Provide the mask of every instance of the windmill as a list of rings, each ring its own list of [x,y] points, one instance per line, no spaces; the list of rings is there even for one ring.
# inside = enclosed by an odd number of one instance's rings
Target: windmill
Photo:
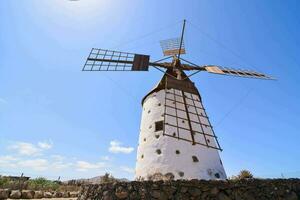
[[[136,179],[146,180],[155,178],[184,179],[226,179],[226,175],[218,150],[222,151],[206,112],[203,106],[200,94],[190,77],[199,72],[207,72],[215,74],[236,76],[249,78],[268,79],[273,79],[261,73],[245,70],[226,68],[214,65],[209,65],[199,66],[181,57],[182,55],[186,53],[183,39],[186,21],[184,20],[181,37],[165,40],[160,42],[165,58],[152,62],[149,55],[137,54],[93,48],[90,53],[84,66],[82,71],[148,71],[149,67],[153,67],[165,73],[159,82],[142,100],[142,105],[143,109],[141,122],[135,174]],[[193,71],[190,75],[186,75],[185,71]],[[165,61],[172,59],[169,63]]]

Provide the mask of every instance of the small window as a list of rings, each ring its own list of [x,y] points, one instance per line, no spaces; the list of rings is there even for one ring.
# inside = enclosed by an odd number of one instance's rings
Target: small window
[[[174,132],[173,131],[173,136],[176,137],[176,133]]]
[[[143,153],[141,156],[141,159],[145,158],[144,157]]]
[[[220,158],[220,164],[223,165],[223,164]]]
[[[148,110],[148,115],[151,111],[152,110]]]
[[[156,152],[157,154],[161,154],[161,150],[159,149],[157,149]]]
[[[193,162],[199,162],[198,158],[196,156],[192,156]]]
[[[161,114],[161,117],[164,117],[164,114]]]
[[[159,136],[159,135],[155,135],[155,136],[158,140]]]
[[[146,142],[146,138],[144,138],[144,142]]]
[[[182,120],[182,123],[185,123],[185,120]]]
[[[150,130],[152,127],[152,125],[150,125],[149,128]]]
[[[210,141],[211,140],[207,139],[207,142],[210,143]]]
[[[184,176],[184,172],[181,171],[177,173],[180,175],[178,176],[183,177]]]
[[[219,173],[215,173],[215,177],[218,178],[220,178],[220,174]]]
[[[159,131],[163,130],[163,121],[157,121],[159,122],[155,122],[155,130],[156,132]]]
[[[176,154],[180,154],[180,151],[178,150],[175,151]]]
[[[158,103],[158,106],[161,106],[161,103]]]

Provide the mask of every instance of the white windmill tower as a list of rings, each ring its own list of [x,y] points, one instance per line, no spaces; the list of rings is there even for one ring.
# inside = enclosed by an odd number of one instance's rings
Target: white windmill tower
[[[181,179],[226,179],[226,175],[218,150],[222,150],[215,134],[203,105],[199,92],[189,77],[201,71],[224,75],[230,75],[250,78],[271,79],[270,77],[260,73],[244,70],[237,70],[211,65],[198,66],[180,57],[185,51],[183,39],[185,24],[184,20],[181,38],[165,40],[161,42],[165,58],[154,62],[150,62],[150,56],[146,55],[127,53],[93,48],[84,66],[83,71],[148,71],[149,65],[164,72],[164,75],[158,84],[143,98],[142,103],[143,109],[140,130],[135,177],[139,179],[147,180],[155,177]],[[196,71],[188,76],[184,71]],[[172,59],[172,62],[161,62],[168,59]]]

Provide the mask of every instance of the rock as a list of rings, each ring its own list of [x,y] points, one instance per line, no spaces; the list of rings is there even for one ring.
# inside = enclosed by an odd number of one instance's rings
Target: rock
[[[44,192],[44,198],[52,198],[53,196],[51,192]]]
[[[204,192],[201,194],[201,198],[199,199],[208,199],[206,198],[210,195],[209,194],[208,192]]]
[[[106,200],[113,200],[112,196],[109,191],[104,191],[103,194],[103,198],[101,199]]]
[[[53,197],[56,198],[62,198],[63,195],[62,192],[57,191],[53,193]]]
[[[254,194],[250,191],[248,191],[241,194],[241,196],[246,200],[256,200],[255,195],[256,194]],[[269,195],[266,193],[264,193],[264,195]]]
[[[34,198],[35,199],[40,199],[44,197],[44,192],[42,191],[35,191]]]
[[[284,196],[284,199],[287,200],[298,200],[298,197],[296,193],[294,192],[292,192]]]
[[[217,195],[219,193],[219,189],[215,187],[211,189],[210,194],[215,195]]]
[[[12,192],[8,189],[0,189],[0,199],[5,199],[9,198],[10,192]]]
[[[71,194],[69,196],[70,198],[74,198],[78,197],[79,193],[80,192],[72,192],[68,193]]]
[[[158,199],[160,196],[160,191],[158,190],[154,190],[150,193],[151,195],[151,196]]]
[[[70,196],[70,192],[63,192],[62,194],[62,198],[69,198]]]
[[[189,190],[188,189],[187,187],[181,187],[180,192],[185,193]]]
[[[133,191],[130,195],[130,200],[136,200],[140,199],[140,198],[137,192],[135,191]]]
[[[153,198],[161,200],[167,200],[168,198],[166,194],[162,191],[158,190],[154,190],[150,193]]]
[[[21,197],[21,192],[18,190],[12,190],[10,194],[10,198],[13,199],[20,199]]]
[[[201,195],[201,190],[198,188],[194,188],[196,187],[188,189],[188,193],[195,197],[196,197]]]
[[[165,187],[167,186],[163,187],[164,192],[165,190],[166,195],[170,197],[171,196],[176,192],[177,188],[174,186]]]
[[[225,194],[222,192],[220,192],[217,197],[217,200],[231,200],[231,198],[230,198]]]
[[[33,199],[34,198],[35,192],[32,190],[22,190],[21,194],[21,198],[24,199]]]
[[[115,194],[118,199],[126,199],[128,196],[128,192],[124,191],[120,191],[122,192],[116,192]]]

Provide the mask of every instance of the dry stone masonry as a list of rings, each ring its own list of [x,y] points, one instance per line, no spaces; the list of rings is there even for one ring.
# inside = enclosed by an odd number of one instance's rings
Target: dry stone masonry
[[[139,199],[150,200],[154,199],[163,200],[169,200],[167,199],[177,200],[233,200],[296,200],[300,199],[300,179],[267,179],[263,180],[257,179],[248,179],[250,180],[230,181],[216,181],[212,180],[208,181],[202,180],[195,180],[187,181],[183,180],[169,181],[145,181],[121,182],[93,185],[89,185],[83,186],[81,193],[79,195],[78,200],[91,200],[95,199],[104,200],[115,200],[124,199],[135,200]]]
[[[52,198],[74,198],[78,197],[79,192],[61,192],[57,191],[49,192],[40,191],[26,190],[16,190],[4,189],[0,189],[0,200],[5,199],[33,199]]]

